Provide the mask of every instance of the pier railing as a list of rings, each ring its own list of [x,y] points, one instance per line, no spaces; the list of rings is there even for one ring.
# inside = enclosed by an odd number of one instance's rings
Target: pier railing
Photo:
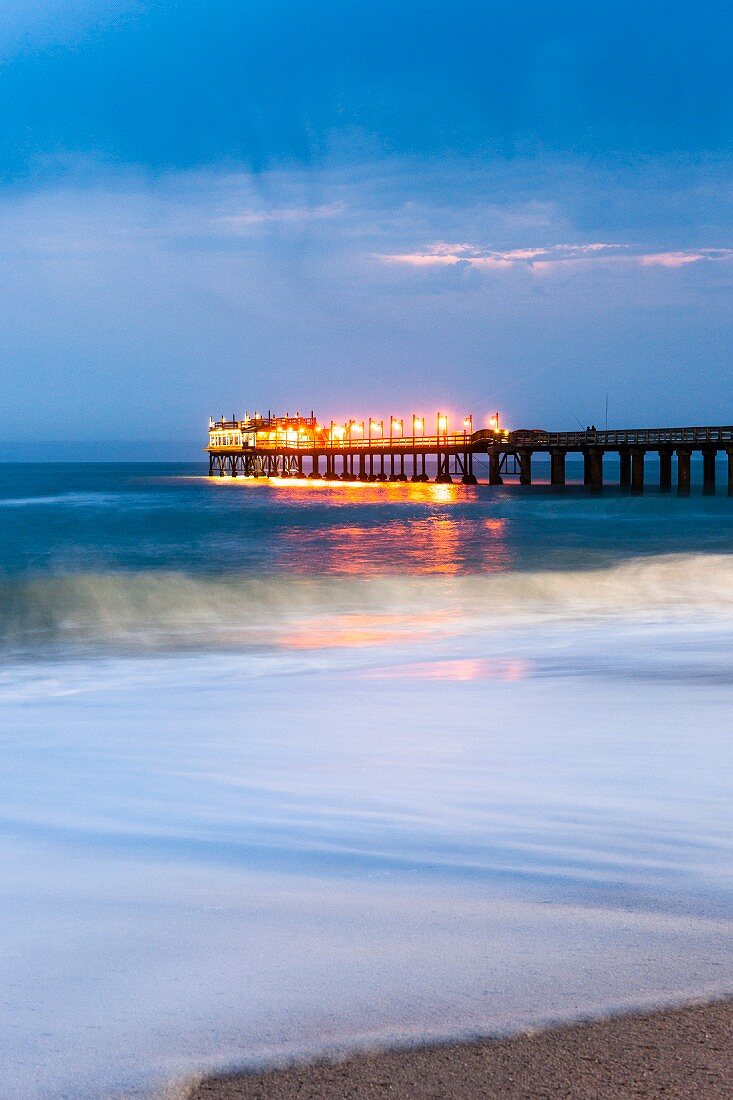
[[[409,451],[418,450],[434,451],[447,448],[469,448],[474,441],[475,435],[467,433],[449,433],[436,436],[409,435],[388,437],[339,437],[313,438],[308,436],[289,438],[285,435],[280,438],[269,439],[258,436],[255,449],[259,451],[293,451],[312,452],[313,450],[341,452],[345,450],[354,451],[387,450],[392,449]],[[211,451],[232,450],[242,450],[242,446],[232,445],[228,447],[217,444],[206,448]],[[507,436],[500,436],[505,441]]]
[[[256,447],[257,451],[327,451],[412,450],[436,451],[441,449],[475,447],[479,449],[495,445],[543,449],[558,448],[578,450],[594,447],[617,449],[622,447],[678,445],[733,444],[733,426],[694,426],[684,427],[602,430],[592,429],[564,432],[550,432],[540,429],[505,432],[486,428],[472,433],[463,432],[434,435],[367,436],[348,434],[333,436],[329,433],[318,434],[274,433],[272,438],[267,438],[264,433],[258,433]],[[235,421],[219,421],[215,426],[218,430],[236,429],[240,425]],[[207,450],[242,450],[241,446],[224,446],[217,444],[208,446]]]
[[[593,430],[570,432],[547,432],[540,430],[520,430],[509,433],[509,441],[516,446],[553,447],[568,448],[605,447],[677,445],[689,444],[696,446],[708,443],[733,443],[733,426],[607,430]],[[474,432],[473,441],[494,442],[494,433],[488,431]]]

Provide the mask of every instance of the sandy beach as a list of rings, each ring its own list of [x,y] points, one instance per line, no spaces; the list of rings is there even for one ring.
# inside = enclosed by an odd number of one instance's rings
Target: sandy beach
[[[531,1100],[558,1097],[581,1100],[624,1097],[705,1098],[729,1097],[733,1089],[733,1002],[727,1001],[639,1015],[628,1015],[500,1040],[428,1046],[417,1049],[365,1053],[337,1063],[324,1061],[253,1075],[230,1075],[210,1078],[192,1087],[186,1100],[319,1100],[387,1096],[396,1100],[474,1100],[479,1097],[521,1098]]]

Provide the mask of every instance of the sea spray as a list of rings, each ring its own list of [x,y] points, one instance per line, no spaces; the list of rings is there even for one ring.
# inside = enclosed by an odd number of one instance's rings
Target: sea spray
[[[216,647],[276,647],[300,633],[303,638],[352,630],[354,639],[375,629],[387,637],[408,633],[422,637],[449,632],[460,635],[472,629],[503,631],[555,621],[573,623],[598,621],[719,620],[733,615],[733,555],[691,554],[646,557],[596,569],[456,576],[295,577],[242,574],[209,575],[172,571],[66,573],[40,577],[6,577],[0,581],[0,642],[6,655],[123,651],[172,652],[181,649]]]

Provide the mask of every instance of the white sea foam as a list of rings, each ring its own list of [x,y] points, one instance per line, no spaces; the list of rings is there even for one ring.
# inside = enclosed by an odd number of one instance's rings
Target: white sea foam
[[[305,643],[309,630],[323,634],[324,643],[337,638],[338,628],[358,630],[358,616],[367,616],[362,628],[380,627],[387,635],[408,632],[421,636],[470,629],[502,630],[536,624],[629,621],[645,622],[727,620],[733,612],[733,555],[698,554],[646,557],[598,569],[459,576],[367,577],[299,577],[236,575],[214,576],[166,571],[79,573],[0,581],[0,640],[7,651],[35,651],[48,644],[76,647],[130,647],[164,651],[187,647],[276,646],[299,630]]]
[[[733,985],[732,875],[733,798],[727,769],[731,676],[704,676],[733,646],[729,622],[682,631],[673,619],[638,619],[638,604],[658,617],[666,586],[657,582],[620,617],[609,597],[602,619],[555,614],[503,632],[484,609],[491,630],[389,636],[344,597],[335,618],[364,633],[363,645],[306,645],[324,611],[319,581],[271,651],[60,661],[6,668],[0,686],[4,772],[0,823],[2,956],[0,982],[13,993],[0,1007],[4,1039],[0,1068],[8,1100],[132,1094],[207,1068],[251,1064],[371,1043],[505,1030],[598,1012],[730,992]],[[671,608],[699,608],[698,578]],[[679,562],[648,562],[656,577],[677,576]],[[615,569],[602,581],[614,593],[628,588]],[[477,613],[461,580],[464,615]],[[554,662],[584,675],[557,677]]]

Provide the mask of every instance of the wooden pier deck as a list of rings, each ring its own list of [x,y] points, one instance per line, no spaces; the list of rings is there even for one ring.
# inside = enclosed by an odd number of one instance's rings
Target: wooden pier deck
[[[522,429],[508,432],[495,428],[472,431],[404,434],[399,420],[400,433],[372,433],[373,422],[320,428],[313,416],[211,421],[208,447],[210,476],[323,478],[332,480],[372,482],[399,481],[450,483],[457,479],[469,485],[478,484],[476,456],[486,456],[488,485],[502,485],[507,477],[516,476],[521,485],[532,485],[534,456],[549,456],[551,486],[566,485],[566,456],[579,455],[583,460],[583,484],[598,490],[605,484],[604,460],[609,454],[617,458],[617,483],[633,492],[641,492],[647,482],[646,458],[651,455],[658,459],[658,485],[661,490],[671,490],[675,482],[679,493],[690,492],[692,455],[702,456],[704,492],[715,492],[718,454],[722,452],[727,456],[727,488],[733,496],[733,426],[712,426],[554,432]]]

